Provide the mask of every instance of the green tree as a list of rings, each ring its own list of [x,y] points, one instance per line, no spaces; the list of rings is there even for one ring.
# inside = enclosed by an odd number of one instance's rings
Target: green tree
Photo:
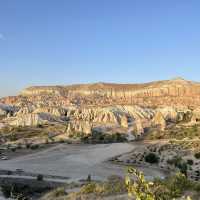
[[[187,184],[186,178],[184,174],[179,173],[175,176],[171,182],[170,178],[166,183],[159,180],[152,182],[146,180],[143,173],[134,168],[128,168],[128,173],[125,179],[125,183],[128,191],[129,196],[131,196],[135,198],[135,200],[163,200],[174,199],[180,195],[181,189],[181,188],[185,188]],[[190,200],[192,198],[189,197],[181,199]]]

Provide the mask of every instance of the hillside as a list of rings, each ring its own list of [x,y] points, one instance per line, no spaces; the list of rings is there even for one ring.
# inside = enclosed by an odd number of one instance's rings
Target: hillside
[[[143,106],[150,106],[173,105],[196,106],[200,106],[200,83],[185,80],[181,78],[177,78],[171,80],[159,81],[142,84],[123,84],[105,83],[83,84],[64,86],[39,86],[31,87],[24,89],[21,93],[22,97],[39,96],[48,95],[55,96],[70,100],[79,99],[79,103],[84,104],[131,104],[135,104]]]

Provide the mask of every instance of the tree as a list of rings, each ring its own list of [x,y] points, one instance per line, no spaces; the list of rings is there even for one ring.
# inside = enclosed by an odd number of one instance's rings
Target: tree
[[[145,156],[145,161],[152,164],[160,162],[159,161],[159,157],[154,153],[150,153]]]
[[[128,191],[129,196],[133,196],[137,199],[135,200],[155,200],[155,196],[152,191],[151,188],[153,184],[153,182],[149,182],[145,180],[144,175],[144,174],[136,169],[132,168],[129,168],[128,171],[128,173],[133,175],[137,179],[134,181],[132,181],[129,176],[126,177],[125,181]]]
[[[185,175],[180,173],[175,176],[174,179],[173,184],[168,184],[171,186],[167,187],[166,183],[164,184],[160,181],[151,182],[146,180],[143,173],[134,168],[129,168],[128,170],[128,174],[125,179],[125,183],[128,191],[129,196],[131,196],[135,198],[135,200],[161,200],[174,199],[174,197],[177,194],[173,192],[177,190],[177,187],[182,187],[181,183],[180,185],[180,180],[185,185],[184,181],[182,181],[183,179],[186,180],[186,179]],[[182,200],[191,200],[191,198],[190,197],[184,198],[183,196]],[[176,187],[175,190],[171,187]],[[132,179],[129,177],[133,176],[133,178]]]

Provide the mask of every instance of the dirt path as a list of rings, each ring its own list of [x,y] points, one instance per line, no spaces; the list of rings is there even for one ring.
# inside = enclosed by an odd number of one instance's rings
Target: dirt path
[[[107,144],[87,145],[77,144],[79,145],[60,144],[56,146],[44,150],[40,152],[34,153],[27,155],[18,157],[11,160],[0,161],[0,169],[11,170],[22,169],[26,172],[29,172],[37,174],[42,174],[60,176],[70,177],[69,181],[76,180],[85,179],[91,173],[92,178],[99,179],[104,179],[113,174],[124,176],[125,171],[126,167],[120,166],[106,162],[109,158],[125,153],[132,151],[136,146],[142,144],[114,143],[116,144]],[[155,176],[161,177],[165,175],[161,172],[156,170],[146,169],[145,168],[141,170],[143,170],[146,175],[150,177]]]

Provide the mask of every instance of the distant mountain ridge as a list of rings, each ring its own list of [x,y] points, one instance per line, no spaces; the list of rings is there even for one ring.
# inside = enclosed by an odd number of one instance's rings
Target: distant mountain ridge
[[[129,104],[145,106],[153,106],[172,105],[195,106],[200,106],[200,83],[186,80],[182,78],[175,78],[175,79],[138,84],[129,84],[107,83],[99,82],[101,83],[85,84],[79,84],[63,86],[35,86],[29,87],[23,90],[18,97],[23,98],[33,98],[37,99],[40,97],[48,96],[49,101],[50,101],[56,98],[56,101],[59,101],[59,99],[66,100],[72,103],[76,103],[84,105],[109,104],[111,105],[116,104]]]
[[[77,84],[62,86],[56,85],[58,86],[32,86],[25,89],[20,93],[23,95],[32,95],[35,93],[54,92],[63,90],[64,91],[81,91],[89,91],[94,92],[92,91],[105,90],[131,90],[131,91],[144,89],[154,87],[160,87],[168,84],[171,85],[186,85],[190,84],[199,85],[200,87],[200,83],[196,83],[191,81],[188,81],[182,78],[175,78],[175,79],[160,81],[151,82],[147,83],[139,83],[135,84],[127,83],[129,84],[115,83],[107,83],[103,82],[87,84]]]

